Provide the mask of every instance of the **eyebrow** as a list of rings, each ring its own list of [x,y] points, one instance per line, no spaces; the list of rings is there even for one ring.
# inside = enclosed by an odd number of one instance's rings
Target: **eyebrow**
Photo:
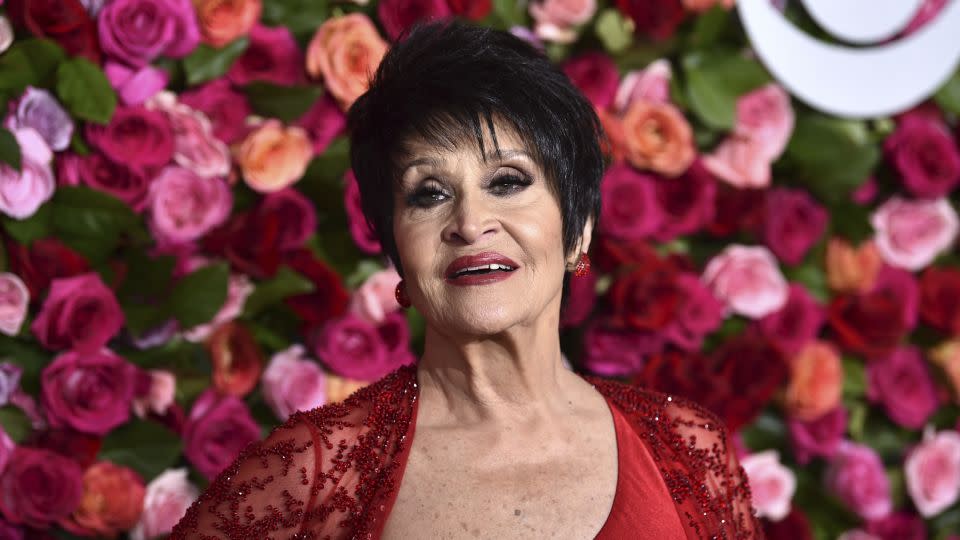
[[[442,161],[434,157],[421,157],[410,161],[403,166],[401,175],[412,167],[422,165],[428,165],[439,168],[442,166]],[[529,158],[531,156],[526,151],[510,149],[512,150],[502,150],[499,156],[503,159],[509,159],[518,156],[525,156]],[[496,159],[498,155],[496,151],[491,151],[486,154],[485,161]]]

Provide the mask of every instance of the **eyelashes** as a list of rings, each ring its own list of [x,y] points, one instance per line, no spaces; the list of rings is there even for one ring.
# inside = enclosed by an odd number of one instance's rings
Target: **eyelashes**
[[[524,173],[515,174],[511,173],[496,177],[487,184],[486,189],[495,196],[502,197],[508,197],[524,190],[533,183],[533,179]],[[448,190],[433,184],[426,184],[419,187],[406,196],[406,204],[411,207],[422,208],[430,208],[442,203],[453,196]]]

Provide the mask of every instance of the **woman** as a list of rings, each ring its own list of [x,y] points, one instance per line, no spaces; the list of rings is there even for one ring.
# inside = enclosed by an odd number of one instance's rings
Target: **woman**
[[[351,158],[368,220],[403,278],[396,292],[402,306],[415,305],[427,322],[424,351],[418,365],[401,368],[344,401],[294,415],[262,442],[247,449],[209,488],[174,530],[172,538],[660,538],[755,538],[762,534],[751,511],[749,489],[722,427],[711,413],[679,399],[611,382],[582,378],[564,366],[557,329],[567,281],[589,271],[588,248],[599,211],[599,185],[604,169],[599,122],[591,106],[546,58],[527,43],[506,33],[451,21],[418,27],[391,49],[382,62],[369,90],[350,108]]]

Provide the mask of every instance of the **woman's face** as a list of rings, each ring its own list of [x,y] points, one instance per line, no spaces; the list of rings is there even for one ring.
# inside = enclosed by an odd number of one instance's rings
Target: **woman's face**
[[[563,255],[561,212],[556,197],[551,191],[541,168],[536,165],[522,140],[501,124],[495,124],[502,158],[497,158],[490,133],[485,133],[484,148],[490,153],[484,161],[474,140],[468,138],[453,152],[415,141],[410,145],[411,155],[401,165],[401,185],[395,197],[394,234],[405,276],[405,285],[412,302],[432,325],[444,333],[490,335],[518,325],[531,325],[544,316],[558,320],[563,276],[566,264],[574,262],[579,254]],[[585,233],[584,252],[589,242],[589,224]]]

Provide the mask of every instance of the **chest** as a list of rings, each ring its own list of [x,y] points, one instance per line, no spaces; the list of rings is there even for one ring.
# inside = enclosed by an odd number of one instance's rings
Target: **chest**
[[[411,450],[396,501],[385,526],[383,539],[425,538],[593,538],[607,519],[616,494],[618,470],[616,435],[612,422],[606,421],[572,430],[564,441],[527,439],[520,445],[501,440],[492,444],[480,437],[458,437],[442,434],[419,432]]]

